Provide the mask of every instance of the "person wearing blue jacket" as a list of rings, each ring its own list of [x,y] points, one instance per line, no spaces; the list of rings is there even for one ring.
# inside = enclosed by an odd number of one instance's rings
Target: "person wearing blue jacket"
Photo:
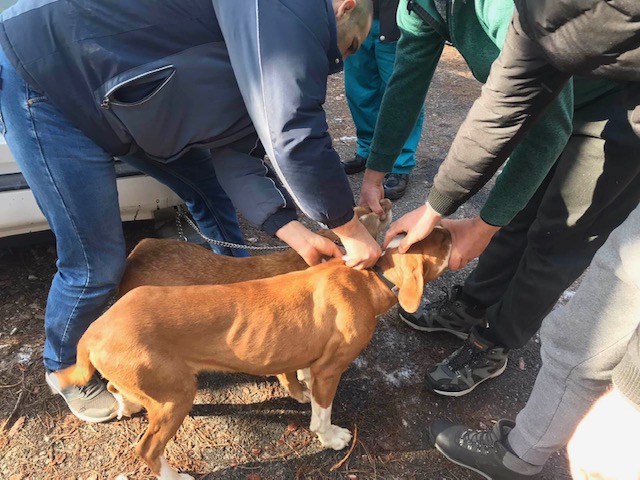
[[[323,108],[328,75],[342,69],[343,58],[354,52],[367,36],[372,20],[371,0],[166,0],[114,1],[22,0],[0,16],[0,128],[56,238],[58,260],[46,307],[44,360],[48,385],[65,399],[73,414],[87,421],[104,421],[116,416],[117,403],[97,377],[85,387],[61,390],[50,373],[75,363],[77,341],[91,323],[102,313],[118,284],[125,265],[125,247],[117,198],[114,158],[121,158],[170,186],[184,199],[203,232],[225,240],[242,241],[233,206],[251,222],[286,242],[312,266],[325,257],[343,256],[335,244],[309,231],[297,219],[294,201],[309,218],[336,232],[345,247],[348,265],[358,268],[372,267],[380,254],[380,247],[353,215],[353,194],[332,145]],[[261,142],[284,188],[274,179],[261,156],[254,154]]]

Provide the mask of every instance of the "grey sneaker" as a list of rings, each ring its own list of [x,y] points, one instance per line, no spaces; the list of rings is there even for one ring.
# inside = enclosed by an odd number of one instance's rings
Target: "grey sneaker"
[[[456,425],[447,420],[437,420],[430,426],[430,436],[435,448],[443,454],[449,461],[475,472],[490,480],[519,480],[538,479],[543,466],[532,465],[521,459],[510,450],[507,439],[508,434],[515,426],[514,422],[504,419],[497,422],[493,429],[483,430],[473,430],[461,425]]]
[[[426,304],[415,313],[411,314],[398,307],[400,318],[407,324],[416,330],[428,332],[445,332],[450,333],[462,339],[466,339],[474,326],[485,324],[485,309],[478,308],[465,303],[462,299],[462,293],[463,289],[461,285],[455,285],[449,289],[443,288],[444,295],[440,300]]]
[[[77,417],[84,421],[94,423],[107,421],[116,417],[118,409],[118,403],[114,396],[107,390],[104,382],[95,375],[92,378],[85,386],[79,387],[73,386],[65,389],[61,389],[55,376],[51,374],[48,370],[45,375],[46,381],[52,392],[61,396],[67,404],[72,413]]]
[[[427,385],[433,392],[447,396],[461,396],[469,393],[484,381],[499,376],[505,371],[508,357],[508,349],[496,346],[481,338],[476,332],[472,331],[463,345],[443,361],[434,365],[428,370],[425,378]]]

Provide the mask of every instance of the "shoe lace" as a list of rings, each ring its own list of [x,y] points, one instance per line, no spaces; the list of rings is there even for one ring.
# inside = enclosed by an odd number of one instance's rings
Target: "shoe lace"
[[[425,313],[432,311],[436,314],[440,313],[443,309],[447,303],[448,303],[453,299],[454,295],[453,289],[450,294],[450,291],[445,287],[441,287],[441,293],[439,299],[428,303],[424,307]]]
[[[492,430],[476,430],[468,429],[462,433],[458,441],[460,447],[470,450],[474,450],[479,453],[488,454],[497,451],[495,444],[496,440]]]
[[[78,388],[82,396],[86,398],[91,398],[100,392],[105,387],[95,375],[94,375],[88,383]]]
[[[477,360],[482,357],[483,351],[480,350],[467,340],[451,357],[448,362],[449,368],[458,374],[462,369],[469,368],[474,365]]]

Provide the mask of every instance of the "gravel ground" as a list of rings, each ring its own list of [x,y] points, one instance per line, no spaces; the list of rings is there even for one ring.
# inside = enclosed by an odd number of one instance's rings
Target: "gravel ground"
[[[432,394],[423,387],[423,376],[428,366],[444,358],[460,344],[448,335],[416,333],[399,321],[395,307],[379,319],[378,329],[370,345],[344,375],[334,405],[334,423],[357,431],[354,449],[337,452],[323,450],[308,428],[310,408],[289,398],[274,379],[243,375],[205,374],[200,378],[201,387],[191,413],[168,448],[169,462],[200,479],[453,479],[480,478],[446,461],[428,446],[426,431],[431,420],[444,417],[475,427],[490,426],[495,419],[515,416],[527,400],[540,365],[539,340],[535,338],[523,349],[511,352],[506,373],[461,398],[445,398]],[[84,424],[68,414],[61,399],[51,396],[44,382],[42,363],[43,323],[46,295],[55,267],[55,251],[50,237],[36,244],[0,250],[0,423],[6,425],[0,437],[0,478],[12,480],[31,479],[112,479],[123,473],[130,479],[151,479],[149,470],[133,455],[133,447],[146,426],[145,417],[98,425]],[[396,218],[423,203],[431,181],[473,99],[478,95],[479,87],[454,49],[447,48],[427,100],[427,110],[417,164],[406,196],[393,205]],[[355,132],[345,100],[341,74],[331,78],[327,104],[328,119],[337,150],[345,158],[355,152]],[[426,297],[438,300],[442,288],[462,282],[474,264],[461,271],[448,273],[427,286]],[[140,239],[157,234],[149,221],[124,226],[129,249]],[[564,451],[553,457],[544,470],[544,479],[569,478]],[[475,215],[487,194],[484,189],[456,214],[460,216]],[[257,243],[274,243],[249,225],[242,224],[248,239]],[[354,191],[358,193],[362,174],[350,177]]]

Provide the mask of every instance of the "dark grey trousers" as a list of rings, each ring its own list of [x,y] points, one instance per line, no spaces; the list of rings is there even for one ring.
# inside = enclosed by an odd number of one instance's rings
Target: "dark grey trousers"
[[[602,246],[611,232],[624,221],[640,200],[640,140],[629,125],[627,104],[623,93],[614,93],[605,96],[575,112],[573,133],[558,162],[527,206],[510,223],[498,232],[480,258],[477,266],[465,282],[464,293],[480,305],[487,306],[488,329],[480,332],[482,336],[502,346],[519,349],[534,335],[561,295],[588,267],[598,248]]]

